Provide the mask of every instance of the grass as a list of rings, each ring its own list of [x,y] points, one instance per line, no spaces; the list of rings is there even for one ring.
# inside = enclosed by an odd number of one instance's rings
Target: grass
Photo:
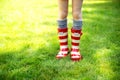
[[[84,58],[82,61],[78,62],[72,62],[69,57],[69,56],[61,60],[56,60],[55,57],[57,53],[59,50],[59,44],[57,34],[57,25],[56,21],[57,17],[57,0],[51,1],[45,0],[47,1],[37,0],[0,0],[0,80],[120,80],[119,73],[120,75],[120,62],[119,64],[120,56],[120,40],[119,42],[120,36],[120,22],[119,24],[120,19],[120,15],[119,0],[117,3],[117,0],[113,2],[109,0],[103,1],[105,0],[99,1],[100,0],[94,1],[89,1],[85,0],[83,6],[83,17],[84,21],[83,30],[83,35],[81,39],[81,43],[80,48],[81,48],[81,52]],[[72,24],[71,7],[71,1],[70,3],[69,9],[68,24],[69,28],[71,28]],[[71,45],[69,41],[69,46]],[[70,34],[70,29],[69,31]]]

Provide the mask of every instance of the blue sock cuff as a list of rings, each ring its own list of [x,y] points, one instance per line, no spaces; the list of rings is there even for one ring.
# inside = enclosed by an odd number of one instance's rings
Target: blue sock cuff
[[[62,19],[64,20],[57,20],[58,24],[58,27],[61,28],[67,28],[67,19]]]
[[[82,29],[82,20],[73,20],[73,28],[76,29]]]

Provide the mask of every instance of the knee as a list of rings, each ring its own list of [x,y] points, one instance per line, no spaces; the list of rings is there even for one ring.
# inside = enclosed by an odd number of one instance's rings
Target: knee
[[[63,19],[67,18],[68,12],[67,11],[59,13],[59,19]]]
[[[73,12],[72,16],[73,14],[73,19],[76,20],[82,19],[82,13],[80,12]]]

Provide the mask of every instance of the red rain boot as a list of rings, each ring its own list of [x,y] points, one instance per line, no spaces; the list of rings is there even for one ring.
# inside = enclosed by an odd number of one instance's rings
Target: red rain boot
[[[71,55],[71,60],[74,61],[78,61],[82,59],[82,57],[80,53],[79,46],[80,38],[82,34],[81,30],[76,30],[72,28],[71,31],[72,35],[71,33],[72,42]]]
[[[66,28],[62,29],[58,28],[58,33],[60,45],[60,50],[58,54],[56,56],[57,59],[59,59],[63,58],[67,56],[69,51],[68,46],[68,29]]]

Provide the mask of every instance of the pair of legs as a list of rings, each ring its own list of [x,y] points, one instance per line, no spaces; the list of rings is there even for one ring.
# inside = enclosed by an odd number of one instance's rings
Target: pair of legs
[[[73,22],[73,26],[71,30],[71,34],[72,32],[71,37],[72,41],[71,54],[71,59],[73,60],[77,60],[78,62],[81,58],[82,60],[82,56],[80,55],[79,46],[80,37],[82,32],[81,33],[82,27],[82,11],[81,13],[82,4],[83,0],[72,0],[72,10]],[[67,56],[68,52],[69,52],[68,45],[68,32],[67,23],[68,7],[69,0],[58,0],[59,11],[58,26],[58,33],[60,45],[60,50],[57,56],[55,56],[59,59],[64,57]]]
[[[82,12],[81,11],[83,0],[72,0],[72,15],[74,20],[82,20]],[[59,18],[57,19],[61,20],[66,19],[68,14],[68,6],[69,0],[58,0],[59,12]]]

